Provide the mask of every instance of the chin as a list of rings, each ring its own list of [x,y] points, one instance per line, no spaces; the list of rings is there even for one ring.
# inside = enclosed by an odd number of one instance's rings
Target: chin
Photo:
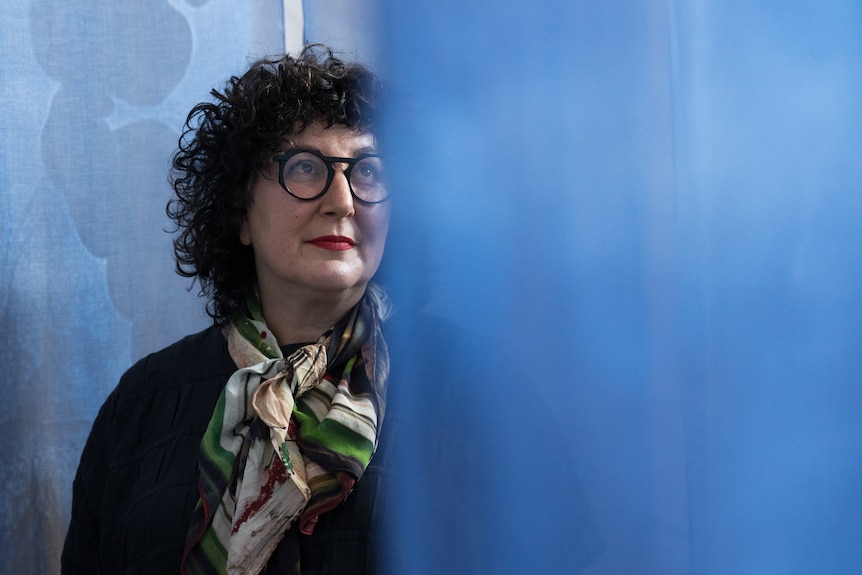
[[[315,278],[310,278],[310,283],[315,284],[321,290],[330,292],[345,291],[352,291],[358,289],[364,290],[370,280],[362,270],[358,270],[351,266],[347,270],[337,264],[334,266],[319,266],[322,268],[330,268],[320,270],[321,273],[315,274]]]
[[[356,278],[340,277],[338,278],[332,278],[317,282],[314,282],[313,286],[318,292],[333,294],[346,293],[344,294],[359,291],[363,293],[369,281]]]

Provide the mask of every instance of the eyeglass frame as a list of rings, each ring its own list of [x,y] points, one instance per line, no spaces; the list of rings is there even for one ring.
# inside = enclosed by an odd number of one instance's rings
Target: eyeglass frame
[[[375,201],[364,200],[355,193],[350,178],[352,171],[356,164],[369,157],[380,158],[380,153],[364,153],[352,158],[327,156],[319,150],[307,148],[294,148],[289,150],[276,153],[269,160],[278,163],[278,180],[281,187],[291,196],[301,201],[313,201],[322,197],[328,192],[336,173],[333,164],[340,163],[348,164],[343,172],[352,196],[356,200],[364,204],[372,205],[382,203],[389,200],[388,189],[386,195],[383,199]],[[287,160],[300,153],[310,153],[322,159],[327,167],[328,176],[322,191],[316,195],[309,198],[299,197],[289,189],[284,181],[284,167]]]

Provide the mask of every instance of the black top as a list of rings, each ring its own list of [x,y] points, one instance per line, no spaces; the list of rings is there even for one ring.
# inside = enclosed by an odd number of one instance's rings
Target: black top
[[[188,524],[197,499],[199,445],[222,389],[237,367],[229,356],[225,339],[214,326],[141,360],[126,372],[101,409],[85,447],[73,488],[72,517],[61,560],[63,574],[134,574],[179,573]],[[299,544],[303,575],[377,573],[381,535],[376,510],[385,509],[385,491],[380,487],[386,456],[386,424],[374,459],[344,504],[321,516],[313,534],[307,537],[293,530],[282,545]],[[277,550],[266,573],[280,573]]]
[[[377,575],[384,571],[401,574],[418,568],[453,575],[484,573],[577,573],[603,551],[601,540],[595,529],[572,456],[532,378],[557,374],[541,369],[532,374],[518,368],[521,355],[490,349],[473,333],[466,336],[448,322],[423,315],[387,322],[386,338],[392,362],[385,417],[377,452],[345,503],[320,517],[311,537],[291,529],[270,560],[265,574],[290,573],[279,560],[287,545],[299,545],[303,575]],[[100,411],[83,453],[73,489],[72,518],[61,562],[63,574],[179,574],[187,528],[197,497],[199,444],[221,390],[236,369],[220,331],[211,327],[140,361],[125,374]]]

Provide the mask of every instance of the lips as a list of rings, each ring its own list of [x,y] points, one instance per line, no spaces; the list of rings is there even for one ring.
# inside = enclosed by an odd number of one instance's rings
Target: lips
[[[354,240],[348,237],[342,236],[321,236],[316,238],[311,239],[307,243],[323,249],[334,251],[343,251],[351,249],[355,244]]]

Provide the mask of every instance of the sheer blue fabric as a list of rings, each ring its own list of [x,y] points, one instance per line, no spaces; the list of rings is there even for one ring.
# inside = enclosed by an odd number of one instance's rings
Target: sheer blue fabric
[[[0,127],[0,190],[0,294],[3,331],[0,370],[4,408],[0,417],[0,559],[0,573],[38,574],[58,572],[60,551],[68,522],[71,483],[80,453],[97,410],[122,373],[135,360],[208,323],[195,291],[188,291],[189,282],[174,274],[165,204],[170,194],[166,171],[186,114],[194,104],[208,98],[210,89],[245,68],[250,58],[284,51],[281,3],[152,0],[113,4],[89,1],[34,0],[8,3],[0,11]]]

